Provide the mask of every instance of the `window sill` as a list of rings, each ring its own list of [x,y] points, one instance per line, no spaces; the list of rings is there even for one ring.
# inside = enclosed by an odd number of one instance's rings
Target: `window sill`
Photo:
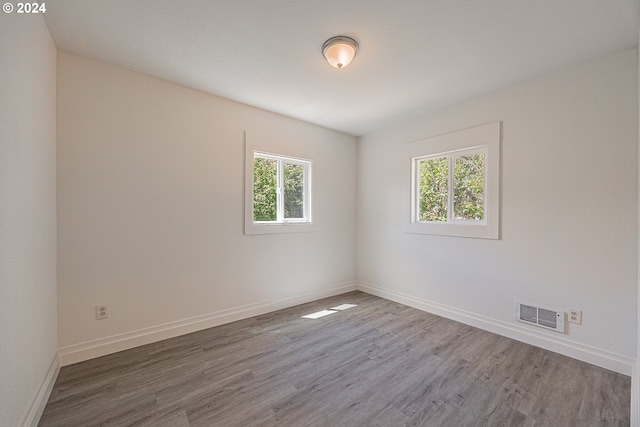
[[[307,222],[303,223],[298,222],[282,223],[254,223],[250,222],[245,224],[245,235],[275,234],[292,233],[302,233],[315,231],[315,224]]]
[[[407,233],[460,237],[473,238],[492,239],[496,240],[499,239],[499,231],[497,221],[494,223],[477,224],[445,223],[437,223],[415,222],[406,224],[404,230]]]

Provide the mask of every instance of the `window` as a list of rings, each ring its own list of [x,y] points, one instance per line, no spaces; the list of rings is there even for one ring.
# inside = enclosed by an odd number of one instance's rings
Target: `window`
[[[260,234],[290,233],[314,231],[312,202],[313,188],[312,184],[313,148],[303,142],[286,140],[279,138],[245,133],[245,208],[244,229],[245,235]]]
[[[497,239],[499,234],[499,159],[500,123],[498,122],[414,142],[407,145],[411,161],[410,220],[404,230],[414,233]]]
[[[448,223],[472,221],[478,223],[485,223],[485,169],[486,147],[470,149],[414,158],[414,175],[416,191],[414,195],[417,199],[413,205],[418,209],[414,217],[420,222],[443,222]]]
[[[258,152],[254,152],[253,173],[253,222],[262,223],[310,222],[309,189],[311,162],[304,160]]]

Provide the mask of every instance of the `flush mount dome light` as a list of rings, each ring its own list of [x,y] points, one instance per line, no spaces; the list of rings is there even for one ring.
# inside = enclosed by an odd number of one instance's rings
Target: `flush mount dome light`
[[[352,38],[344,36],[337,36],[331,38],[324,43],[322,47],[322,53],[330,65],[336,68],[341,69],[349,65],[355,56],[358,50],[358,43]]]

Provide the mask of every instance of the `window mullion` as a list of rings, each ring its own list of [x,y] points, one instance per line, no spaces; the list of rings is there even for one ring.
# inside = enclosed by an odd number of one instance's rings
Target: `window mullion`
[[[425,160],[421,160],[416,163],[415,187],[417,192],[416,199],[416,204],[414,208],[415,215],[416,221],[420,221],[421,205],[420,191],[421,189],[420,185],[421,185],[420,177],[421,163]]]
[[[282,222],[284,218],[284,172],[283,161],[278,158],[277,165],[277,221]]]
[[[448,195],[447,200],[448,204],[447,215],[447,222],[452,222],[455,217],[454,210],[453,212],[454,206],[454,156],[450,155],[446,157],[448,157]]]

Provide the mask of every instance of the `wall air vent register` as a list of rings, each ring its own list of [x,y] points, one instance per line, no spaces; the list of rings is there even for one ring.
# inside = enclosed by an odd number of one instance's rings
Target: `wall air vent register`
[[[564,319],[564,312],[539,307],[515,301],[515,319],[519,321],[552,330],[563,333],[565,332]]]

